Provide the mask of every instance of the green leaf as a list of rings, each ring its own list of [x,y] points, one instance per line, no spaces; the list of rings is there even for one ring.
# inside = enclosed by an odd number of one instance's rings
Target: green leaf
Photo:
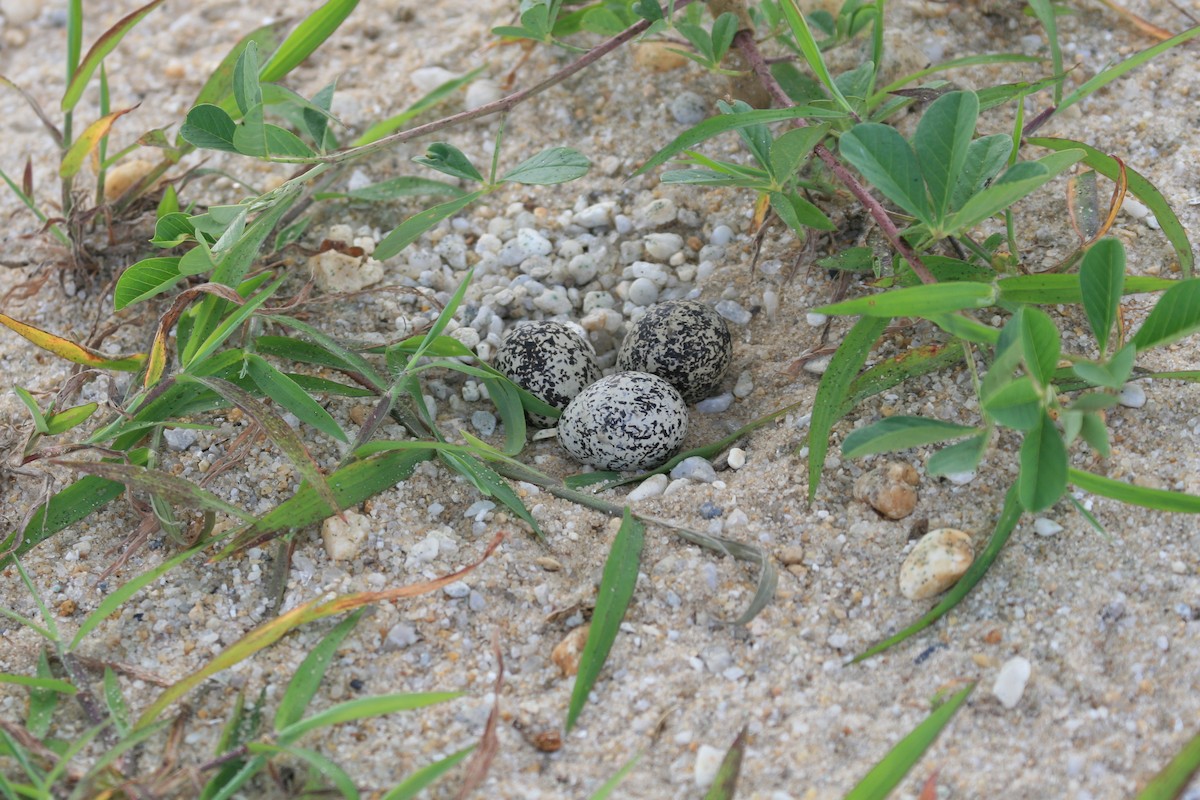
[[[258,79],[265,83],[277,82],[301,63],[327,39],[356,7],[358,0],[329,0],[296,27],[262,67]]]
[[[30,392],[22,387],[14,386],[13,390],[29,412],[33,420],[35,431],[39,434],[49,434],[49,429],[45,416],[42,412],[39,405]]]
[[[636,0],[632,6],[632,10],[640,17],[651,22],[656,22],[665,18],[662,9],[656,0]]]
[[[711,786],[705,795],[703,800],[733,800],[747,744],[747,727],[743,726],[724,757]]]
[[[351,632],[362,616],[364,609],[358,609],[329,632],[306,656],[292,676],[275,715],[274,728],[276,732],[283,730],[300,720],[311,702],[332,660],[345,637]]]
[[[971,141],[961,170],[957,173],[947,210],[957,210],[972,196],[984,188],[987,182],[996,176],[1004,166],[1012,150],[1012,137],[1007,134],[994,134]]]
[[[997,281],[1001,300],[1012,303],[1050,305],[1076,303],[1082,303],[1083,293],[1079,275],[1044,274],[1040,275],[1021,275],[1002,278]],[[1123,282],[1122,295],[1163,291],[1179,284],[1179,281],[1148,276],[1130,276]]]
[[[1083,258],[1079,272],[1083,306],[1103,358],[1107,352],[1108,339],[1119,309],[1125,275],[1125,248],[1119,239],[1108,237],[1094,243]]]
[[[822,124],[793,129],[782,134],[772,142],[769,152],[770,171],[777,180],[784,181],[795,174],[803,161],[807,158],[815,147],[828,135],[830,128],[828,122]]]
[[[858,458],[874,454],[897,451],[962,437],[980,432],[979,428],[917,416],[893,416],[856,430],[845,438],[842,445],[843,455],[848,458]]]
[[[484,182],[483,177],[465,154],[454,146],[444,142],[434,142],[427,150],[426,155],[412,158],[415,163],[424,165],[443,173],[462,179],[478,183]]]
[[[890,637],[877,643],[853,659],[854,663],[867,659],[909,638],[930,626],[960,603],[981,580],[998,556],[1021,517],[1021,509],[1017,496],[1017,486],[1012,486],[1006,494],[1004,505],[992,534],[983,551],[979,553],[966,572],[935,606],[914,623]]]
[[[851,107],[831,77],[825,64],[818,44],[812,34],[807,21],[797,5],[796,0],[780,0],[780,7],[801,52],[813,73],[843,109],[851,111]]]
[[[191,145],[203,149],[212,149],[230,152],[239,152],[233,141],[238,126],[229,114],[217,105],[209,104],[198,104],[188,111],[186,120],[180,129],[180,136]]]
[[[586,643],[580,658],[579,669],[572,692],[565,727],[570,732],[581,713],[614,642],[636,584],[644,540],[644,525],[633,518],[627,506],[622,521],[606,560]]]
[[[176,210],[160,216],[156,221],[154,237],[149,241],[158,247],[167,248],[173,248],[196,237],[196,232],[193,224],[187,215]]]
[[[635,177],[662,165],[682,152],[692,148],[704,141],[722,133],[754,125],[816,116],[840,118],[845,115],[805,106],[798,106],[786,109],[769,109],[730,114],[724,114],[709,118],[687,130],[665,147],[659,150],[634,173]]]
[[[926,463],[926,474],[933,476],[944,476],[974,471],[985,454],[990,438],[989,432],[985,432],[953,445],[944,448],[930,457]]]
[[[810,228],[821,230],[835,230],[835,226],[818,207],[796,193],[770,192],[771,207],[780,218],[797,234],[804,235],[804,228]]]
[[[1113,356],[1107,364],[1082,361],[1072,364],[1072,371],[1079,377],[1091,384],[1100,387],[1118,390],[1122,388],[1131,375],[1136,355],[1136,349],[1133,344],[1129,344]]]
[[[244,116],[253,108],[263,103],[262,91],[258,78],[259,67],[258,62],[258,48],[256,42],[250,41],[246,46],[235,64],[232,89],[236,104]]]
[[[117,678],[111,667],[106,666],[103,677],[103,686],[105,702],[115,726],[118,736],[123,738],[129,732],[129,712]]]
[[[254,521],[253,516],[190,481],[162,471],[126,463],[64,461],[54,460],[59,465],[122,483],[132,488],[161,496],[167,501],[187,507],[210,511],[219,511],[246,521]]]
[[[1175,756],[1145,787],[1137,796],[1136,800],[1175,800],[1181,798],[1194,777],[1200,769],[1200,733],[1191,738]]]
[[[591,165],[589,160],[576,150],[565,147],[557,147],[542,152],[516,166],[501,176],[501,182],[511,182],[529,185],[551,185],[571,181],[586,175]]]
[[[261,104],[251,108],[233,133],[233,144],[239,153],[262,158],[277,157],[286,157],[307,158],[315,155],[315,151],[294,134],[278,126],[264,122],[264,108]]]
[[[256,295],[239,306],[219,323],[206,339],[180,360],[188,371],[195,371],[193,368],[215,352],[217,348],[236,332],[239,327],[272,296],[287,276],[281,276]],[[193,334],[193,340],[199,338],[198,331]]]
[[[475,749],[474,744],[415,771],[385,794],[380,800],[412,800],[425,788],[430,785],[461,761]]]
[[[416,240],[425,232],[431,229],[444,219],[452,216],[486,194],[487,190],[479,190],[423,211],[409,218],[387,235],[376,247],[373,257],[382,261],[394,256]]]
[[[944,225],[944,233],[951,234],[968,230],[983,221],[1008,208],[1084,158],[1086,154],[1082,150],[1074,149],[1048,155],[1036,161],[1016,163],[985,189],[972,196]]]
[[[1052,319],[1045,313],[1034,307],[1021,307],[1009,323],[1018,326],[1020,343],[1024,363],[1030,375],[1042,386],[1048,386],[1053,380],[1061,350],[1061,343],[1058,329]]]
[[[884,800],[903,779],[937,738],[975,688],[975,684],[971,683],[937,708],[904,738],[845,796],[844,800]]]
[[[180,257],[155,257],[142,260],[130,266],[121,273],[114,290],[114,309],[118,310],[158,295],[169,289],[183,277],[179,269]]]
[[[826,455],[833,425],[847,412],[846,402],[851,384],[868,357],[871,349],[890,320],[885,318],[863,317],[848,332],[832,358],[819,383],[810,421],[808,439],[808,497],[810,501],[815,497]]]
[[[219,104],[229,96],[232,87],[234,71],[239,58],[249,44],[253,41],[261,51],[274,50],[278,42],[277,24],[271,23],[262,26],[248,33],[232,47],[217,68],[211,73],[193,102],[193,106],[204,104]]]
[[[931,215],[936,220],[942,220],[950,208],[952,192],[964,177],[963,173],[974,134],[979,111],[979,102],[974,92],[951,92],[941,96],[930,105],[919,122],[913,141],[920,171],[928,187],[932,204]]]
[[[1090,412],[1082,414],[1080,431],[1083,438],[1094,451],[1103,458],[1108,458],[1111,453],[1107,428],[1103,419],[1097,413]]]
[[[993,285],[967,282],[941,283],[909,287],[820,307],[813,311],[828,314],[857,314],[880,318],[891,318],[901,316],[928,316],[972,308],[983,308],[996,304],[998,292]]]
[[[1200,330],[1200,277],[1178,282],[1163,294],[1132,340],[1139,352],[1169,344]]]
[[[29,693],[29,705],[25,725],[26,730],[37,739],[45,739],[52,725],[54,714],[60,700],[60,692],[54,687],[32,687]],[[54,680],[46,649],[44,647],[39,650],[36,671],[38,679]]]
[[[1137,486],[1077,469],[1068,469],[1068,481],[1081,490],[1113,499],[1123,503],[1170,512],[1189,513],[1200,513],[1200,497],[1185,493]]]
[[[330,414],[293,380],[278,370],[256,354],[251,353],[246,356],[247,371],[261,390],[281,407],[292,413],[303,422],[342,442],[348,442],[346,435]]]
[[[889,199],[910,215],[932,227],[934,223],[926,197],[926,189],[917,158],[911,146],[894,127],[878,123],[860,123],[841,136],[839,147],[841,155]]]
[[[80,100],[91,77],[109,53],[115,49],[126,34],[131,30],[149,13],[162,4],[165,0],[152,0],[121,19],[98,38],[72,73],[61,102],[61,111],[70,112]]]
[[[414,710],[449,701],[462,696],[463,692],[426,692],[422,693],[401,693],[360,698],[340,703],[306,718],[277,729],[278,740],[282,743],[291,743],[307,732],[318,728],[336,725],[341,723],[385,715],[399,711]]]
[[[1120,180],[1123,172],[1128,185],[1128,190],[1152,211],[1173,248],[1185,278],[1191,278],[1194,265],[1194,257],[1186,230],[1166,199],[1153,184],[1138,172],[1121,161],[1085,143],[1067,139],[1043,137],[1033,137],[1025,140],[1030,144],[1058,151],[1070,149],[1081,149],[1087,154],[1083,163],[1114,181]]]
[[[1065,494],[1067,484],[1068,456],[1062,437],[1047,413],[1043,410],[1037,425],[1026,433],[1020,449],[1020,474],[1018,480],[1019,499],[1025,511],[1036,512],[1049,508]]]
[[[1003,385],[993,393],[984,397],[983,407],[987,414],[999,424],[1019,430],[1031,430],[1036,427],[1040,418],[1042,403],[1041,397],[1035,384],[1029,376],[1021,376]]]
[[[50,414],[46,417],[47,433],[51,435],[57,435],[77,426],[90,417],[98,407],[97,403],[91,402]]]

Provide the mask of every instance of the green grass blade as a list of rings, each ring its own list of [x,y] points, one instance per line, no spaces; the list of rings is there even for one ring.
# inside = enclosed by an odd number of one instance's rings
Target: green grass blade
[[[287,754],[302,760],[331,781],[341,795],[348,800],[359,800],[360,796],[354,782],[344,770],[329,758],[313,750],[287,745],[276,745],[260,742],[252,742],[247,745],[248,752],[257,755]]]
[[[111,668],[106,666],[103,678],[103,696],[112,721],[119,737],[125,737],[129,730],[129,715],[128,708],[115,673]]]
[[[962,601],[984,576],[1003,548],[1021,516],[1022,510],[1017,495],[1017,488],[1014,484],[1007,493],[1002,511],[987,545],[960,579],[938,604],[914,623],[898,633],[872,646],[852,660],[856,663],[873,656],[907,639],[933,624]]]
[[[640,759],[642,754],[637,754],[626,762],[620,769],[591,795],[587,800],[608,800],[618,786],[636,766]]]
[[[1054,102],[1058,104],[1062,103],[1064,74],[1061,46],[1059,40],[1056,18],[1056,10],[1050,0],[1029,0],[1029,5],[1034,14],[1045,29],[1049,44],[1052,62],[1052,71],[1055,76],[1059,76],[1055,83]]]
[[[36,689],[72,695],[78,691],[72,684],[66,681],[47,677],[38,677],[7,673],[0,673],[0,683],[25,686]]]
[[[1055,110],[1056,114],[1095,92],[1099,89],[1161,54],[1200,35],[1200,25],[1188,29],[1178,35],[1146,49],[1117,64],[1102,71],[1084,83],[1060,102]]]
[[[220,104],[231,92],[235,67],[239,59],[248,46],[253,43],[263,52],[274,50],[279,42],[279,26],[276,22],[261,26],[247,34],[235,44],[208,78],[202,87],[191,105],[212,104]],[[177,147],[183,141],[177,140]]]
[[[949,699],[935,710],[903,739],[846,795],[844,800],[884,800],[901,781],[936,739],[974,689],[976,685],[972,683]]]
[[[73,72],[64,93],[61,104],[61,111],[70,112],[80,100],[92,75],[107,55],[118,46],[122,38],[146,16],[165,1],[163,0],[153,0],[125,16],[99,37]]]
[[[963,437],[981,432],[978,427],[961,425],[936,419],[914,416],[892,416],[854,431],[845,438],[842,445],[842,454],[848,458],[858,458],[879,453],[892,452]]]
[[[439,457],[450,466],[470,481],[483,495],[497,499],[511,511],[531,526],[538,538],[544,540],[546,537],[540,526],[516,493],[498,473],[476,458],[443,450],[439,452]]]
[[[453,197],[462,196],[465,192],[457,186],[447,182],[413,176],[402,176],[349,191],[341,192],[314,192],[314,199],[342,199],[367,202],[385,202],[413,196],[422,196],[445,195]]]
[[[225,513],[246,521],[253,521],[254,517],[243,510],[225,501],[190,481],[165,472],[131,464],[104,462],[90,462],[54,460],[58,465],[122,483],[135,489],[162,496],[165,500],[187,507]]]
[[[580,658],[579,669],[573,689],[565,725],[568,731],[573,728],[597,679],[614,642],[636,584],[644,540],[644,525],[632,517],[627,507],[623,519],[606,561],[587,640]]]
[[[340,623],[313,648],[299,666],[289,682],[276,714],[274,724],[277,732],[299,721],[313,698],[339,646],[356,625],[364,612],[360,608]]]
[[[1155,776],[1137,796],[1136,800],[1175,800],[1181,796],[1200,769],[1200,733],[1188,741],[1175,757]]]
[[[1191,513],[1200,513],[1200,497],[1185,493],[1137,486],[1081,470],[1072,468],[1068,470],[1068,481],[1079,489],[1116,500],[1123,503],[1170,512]]]
[[[299,341],[290,347],[279,341],[282,337],[260,337],[256,340],[259,344],[261,352],[304,361],[345,371],[356,372],[375,388],[382,391],[386,383],[365,358],[350,350],[322,331],[294,318],[276,315],[267,315],[263,317],[282,326],[298,331],[312,342]]]
[[[863,317],[848,332],[832,358],[819,383],[811,417],[807,444],[809,449],[808,464],[808,497],[810,501],[815,497],[829,444],[829,439],[833,426],[849,409],[844,407],[849,387],[866,360],[873,346],[888,324],[888,318]]]
[[[476,746],[472,745],[424,767],[420,768],[390,790],[380,800],[411,800],[475,750]]]
[[[297,721],[277,731],[278,740],[285,744],[293,742],[309,731],[346,722],[380,716],[400,711],[417,709],[449,701],[462,696],[463,692],[428,692],[424,693],[401,693],[360,698],[340,703],[314,715]]]
[[[376,247],[372,257],[382,261],[396,255],[439,222],[453,215],[486,194],[488,190],[478,190],[447,202],[422,211],[410,217],[384,237]]]
[[[1178,259],[1183,276],[1187,278],[1192,276],[1195,260],[1187,232],[1167,200],[1155,186],[1138,172],[1117,159],[1085,143],[1068,139],[1044,137],[1030,137],[1026,143],[1059,151],[1071,149],[1082,149],[1086,155],[1082,162],[1114,182],[1119,180],[1123,171],[1128,184],[1128,190],[1151,210],[1171,244]]]
[[[852,107],[842,93],[826,67],[820,49],[804,16],[799,9],[795,0],[780,0],[779,5],[793,34],[803,56],[816,77],[842,108],[852,113]]]
[[[25,724],[26,729],[37,739],[44,739],[50,730],[54,715],[59,703],[60,693],[56,688],[35,688],[30,689],[29,698],[29,706]],[[54,679],[50,666],[46,648],[39,648],[38,661],[36,671],[38,677],[44,679]]]
[[[1084,300],[1079,275],[1044,274],[1040,275],[1021,275],[1003,278],[997,281],[1001,301],[1024,304],[1050,305],[1080,303]],[[1150,276],[1129,276],[1123,282],[1122,295],[1165,291],[1180,284],[1180,281]]]
[[[251,353],[246,356],[247,371],[261,390],[281,407],[294,414],[297,418],[339,441],[348,442],[346,435],[330,414],[293,380],[256,354]]]
[[[995,304],[998,294],[996,288],[989,284],[966,282],[954,282],[914,286],[836,303],[814,309],[817,313],[848,315],[862,315],[870,317],[889,319],[900,316],[927,316],[974,308],[984,308]]]
[[[329,0],[304,20],[295,28],[261,68],[258,78],[265,83],[276,82],[288,74],[311,54],[335,31],[356,7],[358,0]]]
[[[747,743],[747,727],[743,726],[726,754],[709,790],[705,795],[704,800],[733,800]]]
[[[287,277],[282,275],[252,298],[244,302],[218,323],[207,337],[186,356],[186,360],[182,359],[184,366],[189,372],[199,365],[221,345],[273,295]],[[190,341],[194,341],[198,337],[194,336]],[[211,295],[208,299],[214,299]]]

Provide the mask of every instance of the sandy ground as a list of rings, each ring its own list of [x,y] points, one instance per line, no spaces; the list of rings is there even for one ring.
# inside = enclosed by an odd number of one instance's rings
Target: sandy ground
[[[1091,507],[1111,536],[1102,539],[1064,502],[1044,515],[1064,526],[1055,537],[1037,536],[1027,515],[984,583],[943,622],[877,658],[848,666],[848,657],[918,617],[930,603],[904,600],[895,580],[916,520],[961,528],[983,543],[1016,470],[1010,439],[988,457],[976,480],[961,486],[922,476],[919,505],[910,519],[888,522],[850,496],[854,478],[875,464],[830,457],[816,502],[805,502],[802,412],[749,437],[745,467],[638,503],[639,511],[802,557],[782,573],[776,601],[747,627],[729,626],[754,590],[751,570],[684,544],[666,530],[650,529],[634,603],[589,707],[557,753],[540,752],[532,742],[560,730],[572,684],[549,657],[589,605],[614,529],[605,517],[527,490],[527,501],[549,536],[544,547],[504,514],[479,508],[476,491],[433,463],[365,505],[372,533],[352,560],[333,563],[314,529],[299,534],[286,606],[332,593],[384,588],[448,572],[476,557],[496,530],[510,533],[500,550],[458,590],[376,608],[344,643],[315,702],[319,708],[361,694],[460,689],[466,696],[440,707],[340,727],[304,740],[346,766],[362,788],[386,789],[410,771],[479,739],[493,702],[494,638],[506,657],[499,750],[482,796],[582,799],[638,752],[642,759],[615,796],[647,798],[699,797],[696,774],[746,724],[749,735],[740,798],[839,798],[928,711],[937,692],[979,681],[972,698],[897,795],[912,798],[935,770],[940,798],[1130,798],[1200,727],[1200,532],[1194,520],[1096,501]],[[825,272],[803,263],[793,280],[750,270],[752,198],[744,193],[661,187],[655,177],[627,178],[652,151],[685,128],[666,109],[682,90],[719,99],[726,84],[696,68],[649,72],[623,51],[512,113],[506,136],[506,164],[559,143],[579,148],[598,165],[588,178],[565,186],[504,190],[463,216],[469,235],[530,225],[560,243],[562,213],[607,200],[630,218],[654,198],[670,198],[682,212],[660,229],[601,232],[613,252],[655,230],[708,242],[717,225],[730,225],[735,238],[699,286],[703,300],[733,299],[754,314],[749,325],[735,325],[734,377],[748,371],[754,389],[721,415],[699,417],[689,443],[703,442],[785,404],[813,398],[817,377],[788,368],[819,339],[804,315],[835,291]],[[516,48],[485,49],[491,26],[508,20],[505,3],[364,1],[341,32],[288,83],[307,95],[338,78],[338,112],[355,132],[420,95],[408,77],[420,67],[473,68],[501,82],[520,59]],[[193,562],[171,572],[99,626],[81,651],[173,681],[193,671],[266,617],[263,585],[273,551],[266,549],[214,567]],[[1200,232],[1195,103],[1200,84],[1193,44],[1170,53],[1052,122],[1043,133],[1082,139],[1123,158],[1161,188],[1194,239]],[[118,128],[120,141],[180,118],[206,75],[243,30],[293,9],[284,4],[167,3],[108,59],[114,107],[142,103]],[[1114,453],[1106,463],[1080,453],[1075,464],[1148,485],[1200,493],[1200,416],[1194,387],[1147,381],[1145,407],[1113,412]],[[894,52],[904,68],[982,51],[1045,52],[1041,30],[1013,4],[913,3],[888,7]],[[39,546],[24,562],[67,632],[103,598],[96,580],[137,520],[118,504]],[[184,750],[195,762],[207,758],[236,691],[267,692],[269,709],[302,657],[333,623],[314,624],[206,684],[194,695]],[[102,287],[130,257],[122,253],[93,277],[51,281],[32,299],[7,304],[3,312],[66,335],[82,336],[112,313]],[[61,88],[62,16],[49,9],[30,24],[4,26],[0,71],[52,108]],[[1096,4],[1080,4],[1060,22],[1073,84],[1154,42]],[[867,403],[836,435],[896,411],[973,422],[968,376],[955,372],[913,382]],[[259,514],[289,495],[298,480],[276,450],[264,444],[209,488]],[[55,195],[53,147],[14,92],[5,92],[0,167],[17,176],[31,154],[40,196]],[[1061,183],[1023,206],[1019,218],[1026,263],[1037,268],[1070,250]],[[2,194],[5,263],[31,266],[0,271],[0,291],[10,290],[39,265],[62,261],[13,196]],[[346,337],[390,336],[413,306],[394,296],[371,296],[315,319]],[[4,384],[53,393],[70,371],[7,331],[0,338]],[[196,477],[220,456],[245,423],[219,414],[188,449],[164,454],[166,468]],[[1134,273],[1169,274],[1172,256],[1161,234],[1127,213],[1116,223]],[[367,208],[330,206],[310,230],[316,243],[333,223],[388,230],[418,205]],[[36,634],[0,621],[0,672],[30,672],[40,643]],[[1018,654],[1032,662],[1032,678],[1015,708],[1006,709],[990,691],[1001,665]],[[23,519],[42,488],[42,479],[7,474],[0,487],[7,526]],[[146,347],[158,309],[132,308],[111,344],[125,351]],[[425,146],[417,142],[360,166],[360,181],[416,173],[406,160]],[[481,162],[490,151],[497,121],[488,119],[444,135]],[[467,419],[485,404],[461,402],[461,381],[441,376],[431,388],[445,417]],[[553,441],[532,444],[524,454],[545,471],[566,475],[578,469]],[[1040,77],[1033,68],[953,72],[964,87]],[[539,50],[516,72],[525,86],[565,63],[566,55]],[[130,9],[130,3],[89,3],[87,41]],[[1195,343],[1191,339],[1148,359],[1157,368],[1192,368]],[[792,264],[797,244],[781,230],[770,231],[761,258]],[[158,564],[173,547],[162,539],[132,557],[123,579]],[[1130,7],[1173,31],[1191,23],[1162,5],[1136,1]],[[5,605],[29,615],[34,606],[9,569],[0,587]],[[0,394],[0,419],[20,430],[29,424],[14,393]],[[237,199],[230,184],[210,179],[189,189],[195,199]],[[22,719],[25,693],[0,686],[0,716]],[[261,186],[280,172],[232,160],[219,163]],[[142,679],[124,678],[132,707],[144,707],[159,690]],[[408,252],[385,264],[389,283],[420,272]],[[327,466],[341,455],[333,441],[313,435],[313,453]],[[1083,314],[1067,309],[1062,327],[1083,343]],[[1009,128],[1011,108],[984,117],[987,132]],[[1127,303],[1128,320],[1138,321],[1150,302],[1136,297]],[[839,200],[838,221],[859,225],[858,211]],[[329,407],[345,425],[355,406],[339,400]],[[739,147],[723,138],[707,152],[731,156]],[[762,308],[768,289],[782,298],[774,315]],[[919,471],[932,450],[904,454]],[[724,511],[712,521],[701,516],[706,502]],[[452,797],[456,777],[432,795]],[[267,783],[245,796],[278,792]]]

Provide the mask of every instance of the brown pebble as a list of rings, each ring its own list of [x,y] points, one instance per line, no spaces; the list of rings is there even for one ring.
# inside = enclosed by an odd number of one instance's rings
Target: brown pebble
[[[557,572],[562,570],[562,564],[554,558],[544,556],[534,559],[535,563],[544,570],[550,572]]]
[[[918,502],[918,495],[915,488],[919,481],[919,473],[910,465],[903,462],[890,462],[865,473],[855,482],[853,493],[855,499],[868,503],[880,514],[890,519],[896,520],[904,518],[913,512]]]
[[[783,548],[779,552],[779,560],[786,566],[802,564],[804,559],[804,553],[802,548],[798,546],[788,546]]]
[[[985,643],[993,645],[998,644],[1002,641],[1003,637],[1000,629],[995,628],[990,630],[985,634],[984,639]]]
[[[357,425],[361,425],[365,423],[371,411],[371,407],[366,405],[357,405],[350,409],[349,416],[350,420]]]
[[[688,59],[676,51],[679,46],[663,42],[645,42],[633,46],[635,64],[638,68],[652,72],[663,73],[683,67],[688,63]]]
[[[60,617],[71,617],[77,610],[77,605],[75,601],[71,599],[66,599],[58,606],[58,613]]]
[[[561,642],[552,649],[551,659],[561,670],[564,676],[568,677],[576,675],[578,671],[581,654],[587,640],[590,624],[585,624],[571,630]]]

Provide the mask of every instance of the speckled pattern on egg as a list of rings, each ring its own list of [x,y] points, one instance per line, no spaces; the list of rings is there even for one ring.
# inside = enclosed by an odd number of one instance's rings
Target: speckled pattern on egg
[[[592,346],[567,324],[551,321],[532,321],[515,325],[505,337],[494,359],[494,366],[512,381],[555,408],[562,409],[585,387],[599,379],[601,375]],[[530,414],[529,419],[535,425],[546,427],[554,425],[556,421],[542,415]]]
[[[662,378],[641,372],[619,372],[604,378],[584,389],[567,407],[558,423],[558,438],[562,446],[578,460],[601,469],[624,470],[652,469],[662,464],[678,450],[686,436],[688,425],[687,408],[679,391]]]
[[[732,358],[731,337],[726,323],[716,311],[702,302],[693,300],[674,300],[655,305],[633,324],[620,348],[617,363],[618,369],[647,372],[664,378],[679,390],[687,403],[694,403],[715,393],[725,376]]]

